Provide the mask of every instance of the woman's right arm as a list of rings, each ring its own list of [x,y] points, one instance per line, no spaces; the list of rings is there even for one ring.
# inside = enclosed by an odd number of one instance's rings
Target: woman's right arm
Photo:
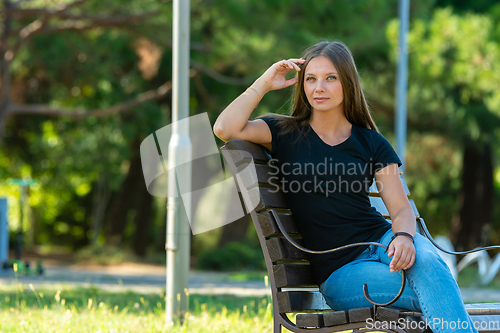
[[[299,79],[295,78],[286,81],[285,75],[292,69],[300,70],[298,65],[303,63],[304,59],[292,59],[288,60],[283,60],[274,64],[243,93],[224,109],[215,122],[213,129],[216,136],[226,142],[232,139],[240,139],[260,144],[271,150],[271,144],[272,138],[270,130],[265,121],[259,119],[252,121],[248,120],[251,114],[265,94],[270,91],[284,88],[297,83]]]

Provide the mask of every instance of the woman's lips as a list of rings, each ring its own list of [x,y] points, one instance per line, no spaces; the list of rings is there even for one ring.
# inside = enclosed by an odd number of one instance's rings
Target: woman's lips
[[[320,103],[325,101],[328,99],[324,97],[318,97],[313,99],[315,100],[315,101]]]

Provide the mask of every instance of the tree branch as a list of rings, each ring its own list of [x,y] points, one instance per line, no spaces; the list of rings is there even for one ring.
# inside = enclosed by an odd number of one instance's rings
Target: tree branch
[[[8,16],[23,19],[43,16],[44,17],[78,20],[91,20],[96,21],[112,19],[117,20],[134,20],[135,17],[141,19],[145,16],[151,16],[159,13],[159,11],[146,12],[136,15],[102,16],[104,15],[73,14],[69,13],[68,10],[87,1],[88,0],[78,0],[71,4],[64,6],[58,6],[54,9],[36,8],[25,9],[15,8],[5,11]]]
[[[23,3],[33,1],[31,0],[17,0],[19,1],[11,2],[11,4],[16,8],[21,4]]]
[[[9,34],[12,36],[21,35],[21,37],[29,37],[26,35],[22,35],[25,30],[30,26],[34,24],[38,21],[41,22],[45,20],[47,21],[55,17],[66,20],[57,24],[55,29],[48,28],[47,30],[42,30],[41,32],[61,31],[61,26],[72,26],[77,24],[91,26],[95,25],[100,27],[105,26],[119,26],[137,22],[156,15],[160,12],[156,11],[147,12],[135,15],[109,16],[79,15],[75,15],[62,12],[61,13],[54,11],[54,14],[49,13],[31,23],[22,29],[14,30]]]
[[[107,17],[103,16],[81,15],[64,15],[60,17],[67,19],[61,23],[64,26],[71,26],[73,22],[78,23],[88,22],[89,25],[102,27],[103,26],[115,26],[128,25],[145,19],[156,15],[160,12],[156,11],[151,12],[147,12],[135,15],[118,16],[114,16]],[[42,32],[46,32],[48,30],[42,30]]]
[[[91,117],[95,117],[100,118],[115,115],[125,111],[129,111],[133,108],[145,102],[163,97],[171,90],[172,86],[171,82],[169,81],[155,90],[151,90],[141,94],[135,98],[125,102],[117,104],[107,109],[85,110],[71,110],[55,109],[48,105],[38,104],[25,105],[19,104],[10,104],[8,108],[8,114],[17,115],[25,114],[55,116],[61,116],[70,117],[74,119],[81,119]]]
[[[17,53],[24,42],[30,37],[35,34],[59,32],[65,30],[75,30],[80,31],[100,27],[125,26],[137,21],[141,21],[159,13],[155,11],[153,12],[148,12],[137,15],[133,15],[112,17],[102,17],[87,15],[82,15],[78,16],[74,15],[66,15],[74,18],[60,22],[53,26],[49,26],[47,25],[49,17],[45,17],[42,19],[38,19],[29,24],[29,25],[18,31],[19,37],[12,49],[12,57]]]
[[[37,19],[25,27],[20,30],[19,30],[18,34],[21,40],[21,42],[23,42],[31,35],[42,29],[46,24],[47,22],[44,20]]]
[[[65,5],[63,5],[61,4],[56,7],[56,9],[65,10],[67,10],[78,6],[82,4],[83,4],[89,0],[77,0],[69,4]]]
[[[171,91],[173,82],[169,81],[156,89],[145,92],[138,95],[134,98],[122,103],[119,103],[107,109],[85,110],[66,110],[54,108],[48,105],[36,104],[27,105],[19,104],[10,104],[7,109],[7,113],[11,115],[20,115],[25,114],[55,116],[61,116],[70,117],[74,119],[81,119],[91,117],[97,117],[99,118],[111,116],[119,113],[129,111],[141,104],[148,101],[161,98]],[[191,69],[189,76],[193,77],[197,74],[196,70]]]
[[[42,8],[20,8],[19,5],[22,1],[15,3],[14,7],[7,11],[6,10],[7,15],[11,15],[17,18],[29,18],[34,16],[45,15],[56,16],[61,14],[88,1],[89,0],[77,0],[69,4],[59,4],[52,9]]]
[[[209,76],[219,82],[230,85],[244,86],[252,83],[255,79],[254,77],[238,78],[229,77],[221,74],[210,68],[192,59],[191,58],[190,62],[193,68],[195,68],[201,72]]]

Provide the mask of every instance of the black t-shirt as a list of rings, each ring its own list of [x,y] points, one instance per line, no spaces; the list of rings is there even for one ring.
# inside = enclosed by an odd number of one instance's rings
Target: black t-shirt
[[[262,118],[268,125],[272,134],[272,156],[276,163],[273,167],[276,176],[270,180],[274,185],[282,187],[294,219],[302,235],[304,244],[308,248],[314,250],[325,250],[357,242],[378,241],[391,226],[371,204],[368,195],[368,190],[373,181],[375,172],[391,164],[401,165],[400,159],[388,141],[376,131],[352,125],[351,135],[346,141],[334,146],[327,145],[308,124],[304,136],[297,140],[298,131],[279,136],[280,128],[276,118],[267,116]],[[359,246],[327,254],[308,254],[309,259],[316,282],[320,285],[337,269],[356,258],[368,246]]]

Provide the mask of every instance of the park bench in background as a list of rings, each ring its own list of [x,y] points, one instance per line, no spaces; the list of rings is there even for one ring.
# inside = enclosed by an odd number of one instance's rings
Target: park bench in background
[[[390,307],[376,307],[376,313],[372,307],[355,309],[348,311],[332,311],[326,303],[313,279],[305,252],[299,250],[288,242],[278,228],[274,216],[278,218],[288,234],[301,244],[301,237],[288,207],[282,191],[276,191],[276,187],[271,185],[269,179],[277,169],[269,166],[270,156],[262,146],[245,141],[235,139],[226,143],[221,150],[235,178],[236,184],[247,207],[251,207],[250,211],[265,258],[271,287],[275,333],[281,332],[281,326],[293,332],[313,332],[317,333],[336,332],[366,328],[377,320],[379,328],[383,323],[396,322],[404,319],[408,323],[407,327],[417,327],[418,322],[423,320],[421,313]],[[480,332],[500,332],[500,303],[466,305],[469,313],[477,324],[496,323],[496,328],[480,329]],[[373,205],[385,218],[389,218],[388,212],[374,185],[370,189],[370,199]],[[405,329],[393,327],[387,330],[379,329],[375,331],[396,332],[423,332],[418,329]],[[416,218],[423,223],[414,202],[410,199]],[[290,314],[296,314],[295,323],[289,318]]]

